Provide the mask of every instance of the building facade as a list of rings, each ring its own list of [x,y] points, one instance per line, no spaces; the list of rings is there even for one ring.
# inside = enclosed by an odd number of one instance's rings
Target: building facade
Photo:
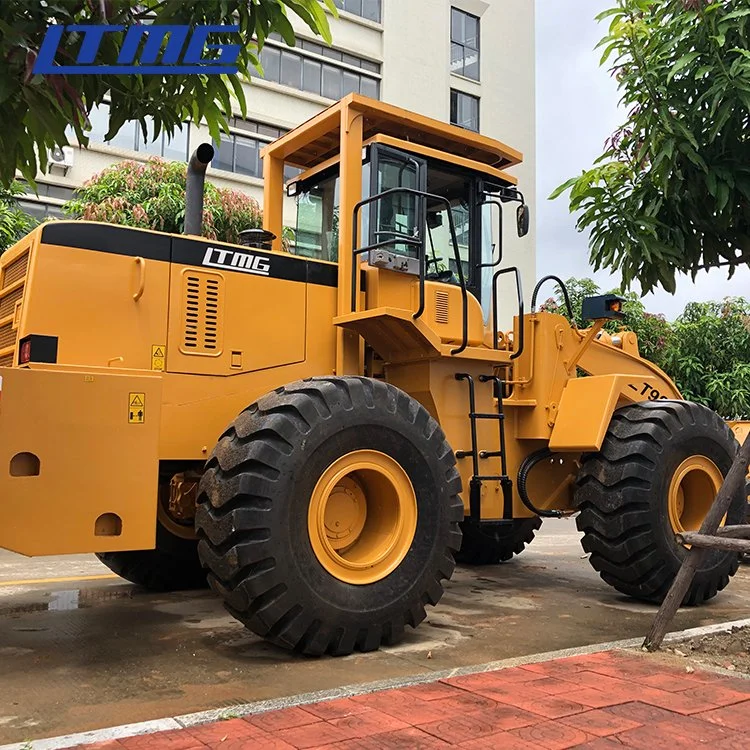
[[[352,91],[495,137],[523,153],[525,162],[512,170],[529,205],[535,206],[535,97],[534,0],[336,0],[341,15],[332,21],[333,46],[324,46],[296,16],[291,19],[298,35],[296,48],[289,48],[277,37],[269,39],[260,56],[264,73],[245,85],[248,115],[231,117],[229,134],[223,134],[207,178],[217,185],[243,191],[262,201],[262,147]],[[211,140],[206,127],[189,123],[170,140],[163,135],[155,142],[144,142],[137,122],[128,123],[110,142],[104,142],[109,117],[104,105],[91,114],[92,128],[88,149],[72,145],[38,182],[38,196],[31,193],[21,202],[25,210],[39,218],[61,215],[60,207],[86,179],[122,158],[144,160],[153,155],[184,161],[199,143]],[[535,224],[526,238],[516,238],[513,221],[505,221],[505,264],[519,266],[528,287],[535,277]]]

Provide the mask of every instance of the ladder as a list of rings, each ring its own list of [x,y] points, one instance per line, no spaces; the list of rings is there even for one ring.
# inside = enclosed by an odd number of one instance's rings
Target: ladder
[[[471,443],[471,450],[459,450],[455,452],[456,459],[472,458],[472,476],[470,482],[469,506],[470,510],[469,521],[473,524],[484,526],[489,525],[503,525],[512,524],[513,512],[513,483],[507,473],[505,426],[505,417],[503,405],[503,395],[505,383],[498,375],[479,375],[479,383],[492,383],[497,405],[497,413],[485,413],[477,412],[475,382],[473,377],[467,373],[456,373],[455,378],[459,381],[467,381],[469,391],[469,412]],[[500,483],[503,495],[503,519],[490,519],[483,521],[481,511],[481,488],[484,481],[496,481]],[[477,425],[478,420],[496,420],[499,428],[499,451],[478,450]],[[497,475],[481,474],[479,461],[498,456],[501,462],[501,473]]]

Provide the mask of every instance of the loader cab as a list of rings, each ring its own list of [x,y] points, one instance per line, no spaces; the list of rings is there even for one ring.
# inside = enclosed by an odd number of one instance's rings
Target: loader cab
[[[517,179],[504,170],[522,161],[522,154],[497,140],[352,93],[264,148],[264,229],[274,235],[273,251],[283,253],[284,195],[297,198],[296,236],[291,251],[322,263],[335,263],[337,284],[335,325],[338,329],[336,349],[336,372],[358,372],[362,339],[385,360],[478,354],[492,360],[509,358],[510,348],[500,353],[494,283],[501,271],[515,273],[519,320],[522,303],[518,268],[501,269],[499,212],[489,204],[522,199],[515,187]],[[284,191],[284,171],[287,164],[299,169],[301,174]]]
[[[424,256],[424,276],[427,281],[458,286],[464,281],[467,290],[482,304],[485,323],[489,323],[493,269],[502,258],[502,202],[518,199],[518,193],[510,183],[463,165],[452,163],[449,158],[422,155],[409,149],[409,144],[386,144],[375,138],[363,148],[361,196],[364,201],[376,197],[360,213],[360,245],[373,247],[360,259],[382,268],[418,275],[420,258]],[[291,252],[313,259],[337,262],[339,254],[340,192],[340,166],[338,162],[304,173],[286,188],[296,200],[295,240]]]

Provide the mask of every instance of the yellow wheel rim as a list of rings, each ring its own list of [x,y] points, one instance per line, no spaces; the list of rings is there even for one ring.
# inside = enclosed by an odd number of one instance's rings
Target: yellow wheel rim
[[[308,531],[313,550],[321,565],[335,578],[351,584],[369,584],[385,578],[402,562],[413,542],[417,521],[417,505],[415,492],[407,474],[395,460],[383,453],[371,450],[357,450],[343,456],[332,463],[319,479],[312,493],[308,515]]]
[[[683,461],[674,472],[669,489],[669,519],[675,533],[698,530],[715,499],[723,482],[722,473],[716,465],[705,456],[693,455]]]

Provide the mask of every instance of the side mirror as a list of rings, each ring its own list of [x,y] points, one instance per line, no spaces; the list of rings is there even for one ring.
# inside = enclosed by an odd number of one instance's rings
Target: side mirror
[[[516,219],[517,223],[517,230],[519,238],[528,235],[530,224],[530,212],[528,204],[522,204],[518,206]]]

